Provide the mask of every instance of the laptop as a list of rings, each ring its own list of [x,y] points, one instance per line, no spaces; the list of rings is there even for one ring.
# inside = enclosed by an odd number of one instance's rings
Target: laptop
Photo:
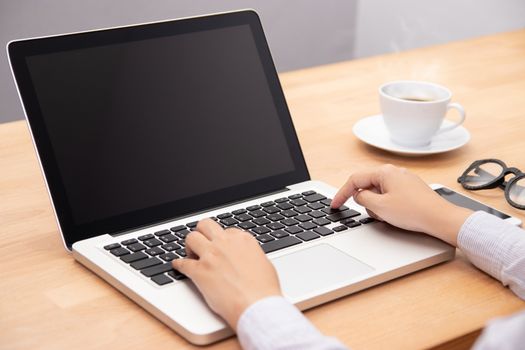
[[[233,334],[224,321],[210,310],[190,280],[171,268],[171,260],[185,258],[185,238],[200,219],[211,217],[225,227],[237,227],[251,233],[277,269],[285,297],[303,310],[453,258],[455,248],[429,236],[403,231],[368,217],[365,210],[351,200],[337,210],[330,209],[330,200],[337,190],[325,183],[311,180],[258,16],[255,12],[248,10],[199,17],[13,41],[7,47],[12,70],[52,202],[65,248],[77,260],[193,344],[209,344]]]

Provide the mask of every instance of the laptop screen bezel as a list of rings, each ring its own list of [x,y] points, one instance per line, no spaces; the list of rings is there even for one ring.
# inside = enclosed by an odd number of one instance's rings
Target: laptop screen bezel
[[[289,185],[309,180],[310,178],[279,80],[258,15],[252,10],[243,11],[192,18],[152,23],[41,38],[11,41],[7,47],[11,67],[49,190],[65,244],[70,249],[75,242],[104,234],[113,234],[165,221],[222,205],[282,189]],[[293,171],[185,199],[175,201],[110,217],[85,224],[75,224],[72,212],[44,120],[26,62],[26,57],[36,55],[125,42],[242,25],[250,26],[259,55],[294,165]]]

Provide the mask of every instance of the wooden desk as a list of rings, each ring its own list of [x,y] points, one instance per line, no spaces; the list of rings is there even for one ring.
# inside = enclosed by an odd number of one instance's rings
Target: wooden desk
[[[421,175],[426,181],[442,183],[462,192],[455,179],[472,160],[493,157],[525,170],[525,137],[525,30],[488,37],[291,72],[280,75],[312,178],[340,186],[351,172],[387,162],[406,167]],[[0,125],[0,254],[2,258],[0,286],[0,347],[12,349],[63,349],[67,348],[112,349],[159,348],[166,349],[188,349],[193,347],[150,315],[75,261],[64,250],[25,122],[21,121]],[[476,269],[460,253],[455,260],[338,300],[306,312],[307,317],[326,334],[337,337],[354,349],[415,348],[467,346],[488,319],[525,308],[525,304],[499,283]],[[471,142],[461,149],[450,153],[423,158],[405,158],[374,149],[359,142],[351,133],[352,126],[359,118],[379,112],[377,88],[381,83],[397,79],[413,79],[430,80],[448,86],[454,93],[454,100],[462,103],[467,111],[466,126],[472,134]],[[507,205],[500,189],[469,194],[525,220],[525,213]],[[209,347],[213,349],[238,349],[237,339],[231,338]]]

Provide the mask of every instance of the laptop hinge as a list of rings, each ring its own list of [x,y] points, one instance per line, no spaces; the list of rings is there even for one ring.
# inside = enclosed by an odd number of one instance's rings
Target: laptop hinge
[[[291,189],[285,187],[285,188],[274,191],[268,192],[263,193],[252,197],[240,200],[225,203],[219,206],[212,207],[206,208],[202,210],[186,214],[157,222],[137,227],[130,230],[126,230],[112,233],[108,234],[115,237],[127,234],[127,233],[150,227],[161,225],[161,224],[177,220],[181,220],[185,218],[197,215],[202,213],[227,207],[240,203],[265,197],[271,195],[288,191]]]

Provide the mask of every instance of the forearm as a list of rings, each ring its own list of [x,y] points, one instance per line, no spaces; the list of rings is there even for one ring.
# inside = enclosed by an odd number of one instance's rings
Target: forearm
[[[237,327],[237,332],[239,341],[244,350],[254,350],[309,349],[326,349],[335,350],[346,349],[346,347],[334,338],[327,337],[321,334],[304,316],[298,309],[287,301],[282,297],[268,297],[257,302],[244,311],[239,320]]]
[[[519,228],[504,222],[500,219],[492,215],[482,212],[476,212],[467,218],[465,222],[462,226],[458,236],[458,247],[464,252],[471,262],[479,268],[500,281],[507,286],[517,295],[522,299],[525,299],[525,231]]]

